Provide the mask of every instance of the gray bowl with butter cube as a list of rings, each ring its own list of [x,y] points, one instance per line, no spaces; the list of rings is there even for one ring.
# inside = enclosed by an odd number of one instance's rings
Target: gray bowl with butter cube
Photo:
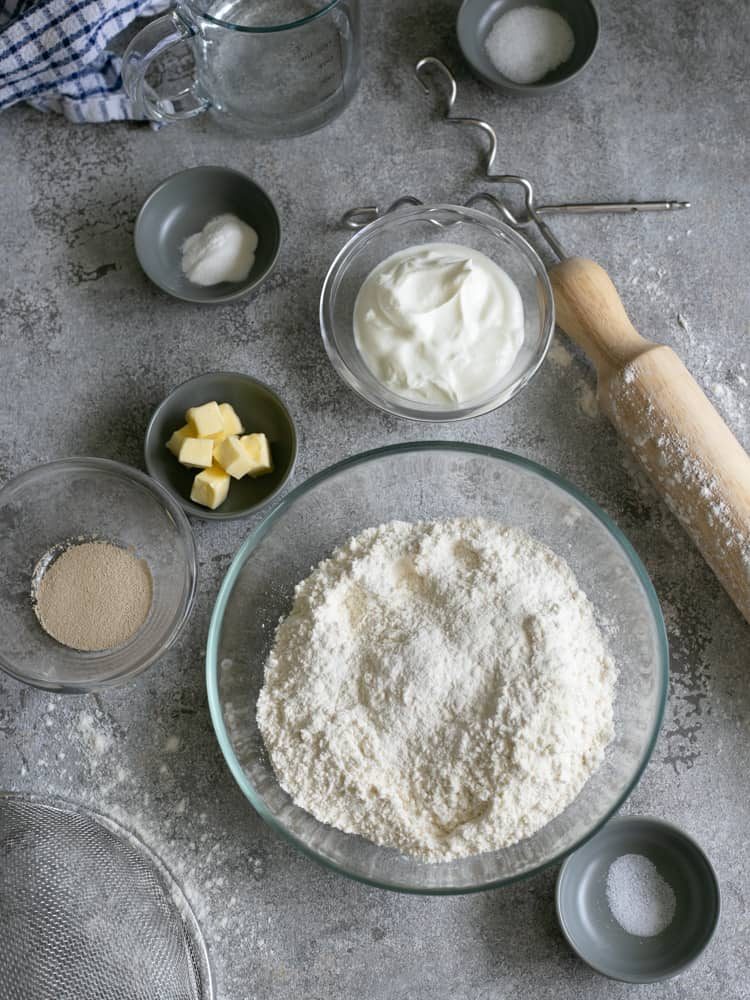
[[[246,374],[229,372],[213,372],[197,376],[176,387],[156,409],[147,428],[144,449],[146,466],[150,475],[175,496],[187,513],[204,519],[223,520],[242,518],[256,513],[280,492],[293,470],[297,452],[297,434],[291,415],[280,398],[269,386]]]

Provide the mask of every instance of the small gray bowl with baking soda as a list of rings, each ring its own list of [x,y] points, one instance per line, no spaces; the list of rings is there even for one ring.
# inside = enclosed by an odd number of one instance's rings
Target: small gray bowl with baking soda
[[[718,924],[720,913],[720,891],[716,875],[705,853],[691,837],[673,825],[652,817],[618,816],[566,860],[559,873],[556,890],[557,915],[563,933],[572,949],[598,973],[619,981],[644,984],[673,978],[693,963],[706,948]]]
[[[247,374],[232,372],[212,372],[196,376],[176,387],[155,410],[147,429],[144,447],[145,463],[149,473],[176,499],[187,513],[207,520],[228,520],[251,516],[275,498],[285,485],[293,470],[297,453],[297,434],[293,419],[280,397],[266,384]],[[247,435],[264,439],[269,452],[271,472],[253,470],[248,475],[233,466],[226,497],[215,510],[191,500],[196,477],[203,470],[198,466],[187,467],[167,446],[175,433],[185,429],[187,411],[210,403],[229,405],[243,427],[231,436],[236,443]],[[223,454],[219,452],[225,465],[230,467]],[[214,451],[214,469],[218,460]]]
[[[599,22],[597,11],[591,0],[464,0],[458,13],[456,27],[459,46],[474,75],[491,87],[506,94],[520,96],[536,95],[559,88],[577,76],[590,61],[598,44]],[[554,26],[545,25],[545,15],[557,15],[557,30],[568,31],[569,45],[558,61],[553,59],[545,65],[544,45],[561,45]],[[512,67],[532,66],[540,60],[540,75],[533,79],[512,77]],[[491,44],[496,47],[506,71],[502,72],[488,52],[488,40],[492,37]],[[527,23],[519,23],[518,12],[524,12]],[[560,17],[567,25],[560,26]]]
[[[274,267],[280,247],[281,231],[279,216],[271,199],[260,186],[239,171],[220,166],[199,166],[182,171],[167,178],[148,196],[137,217],[134,236],[136,254],[141,267],[154,284],[176,298],[193,303],[212,304],[226,303],[247,295],[260,285]],[[192,282],[183,270],[183,250],[188,239],[202,233],[211,221],[228,216],[252,228],[257,236],[257,244],[250,258],[249,270],[237,280],[223,280],[207,285]],[[224,246],[220,252],[232,253],[231,247]]]

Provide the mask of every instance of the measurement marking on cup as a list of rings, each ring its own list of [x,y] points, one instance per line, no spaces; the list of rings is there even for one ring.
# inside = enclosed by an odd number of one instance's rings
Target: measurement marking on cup
[[[321,45],[304,53],[300,54],[299,60],[302,64],[311,60],[318,59],[317,66],[321,68],[327,66],[331,58],[335,58],[339,53],[338,46],[334,40],[328,39]]]

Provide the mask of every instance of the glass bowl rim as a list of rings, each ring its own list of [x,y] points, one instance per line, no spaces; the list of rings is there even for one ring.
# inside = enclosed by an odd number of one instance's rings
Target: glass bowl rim
[[[362,452],[333,464],[314,474],[287,494],[244,541],[235,555],[222,581],[210,619],[206,651],[206,680],[210,716],[220,748],[232,775],[247,799],[268,826],[303,854],[333,872],[374,887],[415,895],[444,896],[468,894],[502,887],[529,878],[562,861],[600,831],[621,807],[637,785],[651,758],[661,727],[666,706],[669,670],[669,648],[662,611],[653,585],[644,565],[625,535],[599,505],[565,479],[534,461],[504,450],[485,445],[439,440],[426,442],[409,442],[386,446]],[[293,834],[268,810],[244,772],[235,754],[222,715],[218,684],[218,645],[227,602],[242,569],[256,545],[263,539],[285,511],[318,484],[345,470],[391,455],[432,451],[459,453],[497,459],[533,473],[567,493],[584,506],[607,531],[624,554],[644,590],[658,636],[658,657],[659,689],[657,709],[652,732],[642,759],[624,790],[613,805],[596,824],[573,844],[550,859],[528,871],[470,886],[422,888],[367,877],[325,858]]]
[[[337,374],[350,389],[372,406],[397,417],[425,423],[455,423],[489,413],[509,402],[533,380],[544,362],[553,338],[555,327],[555,306],[551,283],[544,263],[538,252],[522,234],[487,212],[469,206],[439,202],[405,206],[383,214],[350,236],[334,257],[326,273],[321,289],[318,314],[321,337],[328,357]],[[442,410],[437,404],[431,411],[420,411],[412,408],[413,401],[403,397],[403,403],[393,402],[361,385],[343,360],[332,336],[332,290],[334,281],[355,257],[363,241],[375,232],[388,229],[400,220],[415,220],[429,212],[449,211],[466,217],[470,220],[497,229],[532,267],[537,278],[541,282],[547,313],[541,332],[542,347],[537,357],[504,393],[496,393],[483,403]]]
[[[118,461],[91,456],[71,456],[66,458],[39,463],[13,477],[0,487],[0,507],[18,488],[28,487],[39,475],[59,469],[68,472],[77,468],[97,472],[107,472],[137,483],[152,493],[175,522],[178,533],[184,542],[189,585],[182,599],[179,610],[164,640],[152,655],[142,659],[133,667],[126,668],[104,679],[96,679],[89,682],[56,682],[48,684],[37,678],[32,679],[17,670],[0,648],[0,669],[15,679],[36,688],[64,694],[79,694],[93,692],[121,685],[135,678],[156,662],[173,644],[190,615],[197,588],[197,555],[195,541],[187,516],[169,493],[154,478],[138,469]]]

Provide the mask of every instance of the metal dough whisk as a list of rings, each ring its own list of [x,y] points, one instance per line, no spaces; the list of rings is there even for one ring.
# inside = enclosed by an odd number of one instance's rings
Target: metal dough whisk
[[[444,119],[448,123],[478,128],[489,138],[489,144],[484,167],[484,179],[500,185],[514,185],[522,188],[523,206],[520,212],[514,212],[504,200],[491,192],[479,192],[463,203],[468,206],[484,201],[492,205],[508,225],[517,230],[524,230],[534,225],[560,260],[567,256],[560,243],[541,216],[549,215],[592,214],[623,214],[670,211],[690,207],[690,202],[669,200],[659,201],[625,201],[578,203],[536,204],[533,184],[528,178],[518,175],[495,173],[494,169],[498,148],[497,132],[487,121],[477,118],[452,115],[458,92],[456,80],[446,65],[438,57],[428,56],[417,61],[414,75],[428,95],[432,89],[426,81],[428,75],[442,77],[448,86]],[[386,214],[405,204],[420,205],[421,200],[406,194],[387,207],[384,214],[377,206],[367,206],[351,209],[343,217],[343,224],[349,229],[360,229],[381,215]]]
[[[46,802],[22,795],[0,794],[0,924],[2,961],[0,1000],[212,1000],[211,974],[203,940],[189,906],[166,870],[139,842],[109,820],[54,800]]]

